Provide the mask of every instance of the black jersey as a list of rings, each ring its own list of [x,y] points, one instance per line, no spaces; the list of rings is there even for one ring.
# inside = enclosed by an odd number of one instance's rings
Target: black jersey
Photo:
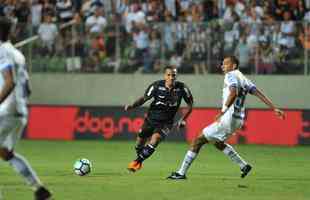
[[[187,86],[182,82],[176,81],[172,89],[166,88],[164,80],[160,80],[151,84],[147,89],[144,96],[147,100],[153,98],[153,100],[148,110],[147,119],[152,122],[165,123],[171,123],[172,125],[176,112],[177,112],[183,98],[186,103],[190,104],[194,101],[191,93]]]

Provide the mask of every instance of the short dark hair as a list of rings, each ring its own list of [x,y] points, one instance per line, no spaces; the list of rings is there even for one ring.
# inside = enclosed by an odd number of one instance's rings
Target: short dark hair
[[[239,67],[239,61],[236,56],[228,56],[225,58],[229,58],[232,63],[236,65],[236,69],[240,68]]]
[[[164,71],[165,73],[167,69],[172,70],[176,69],[176,68],[170,65],[168,65],[164,67]]]
[[[9,40],[9,36],[11,28],[11,22],[8,18],[4,17],[0,17],[0,28],[1,26],[0,33],[0,40],[4,42],[8,40]]]

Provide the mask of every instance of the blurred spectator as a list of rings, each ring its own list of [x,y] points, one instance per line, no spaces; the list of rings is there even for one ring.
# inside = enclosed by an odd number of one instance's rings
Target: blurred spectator
[[[234,11],[235,13],[234,9],[234,5],[229,5],[226,9],[224,14],[223,19],[225,23],[233,22],[233,18],[232,18]]]
[[[78,71],[82,64],[83,72],[85,63],[94,63],[95,68],[90,67],[88,71],[110,71],[133,72],[142,66],[142,72],[159,72],[165,58],[169,63],[171,59],[176,64],[181,60],[180,72],[187,65],[186,71],[200,73],[221,71],[217,66],[217,60],[221,60],[225,54],[234,54],[239,57],[241,69],[247,73],[253,72],[251,63],[256,64],[256,68],[259,73],[273,73],[276,69],[278,73],[291,71],[295,70],[294,63],[302,62],[304,54],[303,50],[308,48],[308,30],[298,31],[306,21],[310,24],[310,0],[281,0],[269,1],[247,0],[111,0],[0,0],[0,15],[8,17],[15,23],[13,41],[21,40],[30,35],[30,30],[37,31],[40,26],[41,29],[38,33],[44,46],[42,54],[55,55],[55,43],[57,56],[66,54],[68,71]],[[65,23],[72,20],[74,16],[78,16],[78,24],[64,29],[59,29],[61,37],[57,37],[58,33],[56,25]],[[41,22],[42,14],[51,16],[50,24],[45,19]],[[73,61],[77,57],[81,58],[89,56],[86,62],[82,59],[78,62]],[[291,70],[283,69],[285,65]],[[26,26],[31,22],[32,26]],[[54,40],[54,44],[48,41]],[[51,32],[45,31],[50,28]],[[217,34],[208,34],[210,32]]]
[[[43,56],[49,55],[47,56],[53,56],[55,52],[55,48],[56,38],[58,35],[58,29],[55,23],[52,22],[52,16],[48,14],[44,16],[44,20],[42,24],[39,26],[38,33],[39,37],[41,41],[40,46],[41,44],[41,49],[40,51]]]
[[[245,24],[245,30],[248,35],[247,40],[247,44],[251,47],[249,48],[254,48],[258,43],[258,37],[260,28],[262,25],[262,21],[255,9],[255,7],[251,7],[247,10],[246,11],[246,16],[243,17],[241,22]]]
[[[270,44],[266,38],[259,40],[258,52],[258,56],[257,71],[258,74],[271,74],[274,70],[274,56],[271,45]]]
[[[283,13],[283,17],[284,21],[282,22],[281,23],[281,38],[280,43],[289,49],[291,49],[295,47],[295,32],[296,30],[295,23],[291,18],[291,13],[290,11],[286,11]]]
[[[0,0],[0,16],[5,16],[4,10],[5,6],[5,1],[7,0]]]
[[[57,0],[56,7],[56,15],[57,13],[58,22],[63,23],[67,22],[73,19],[74,15],[74,11],[73,4],[71,0]]]
[[[294,9],[293,10],[294,20],[299,21],[303,20],[303,19],[305,15],[307,10],[306,11],[305,2],[302,0],[300,0],[296,3],[298,3],[297,7]]]
[[[39,3],[39,0],[34,0],[32,1],[31,10],[31,15],[32,29],[35,33],[36,32],[41,22],[42,15],[42,11],[43,7],[42,4]]]
[[[175,47],[176,51],[179,56],[183,56],[186,46],[187,40],[191,31],[191,24],[187,22],[186,15],[186,13],[182,13],[182,14],[180,17],[180,22],[179,20],[176,24],[176,31],[175,29],[176,37],[176,42]]]
[[[92,0],[91,6],[92,8],[97,7],[104,7],[106,2],[108,1],[104,0]]]
[[[216,1],[210,0],[205,0],[203,3],[204,17],[204,21],[209,21],[215,19],[219,17],[219,8],[217,4],[216,5]]]
[[[53,0],[43,0],[42,7],[42,13],[45,14],[51,15],[54,16],[55,14],[55,6],[51,1]]]
[[[309,24],[304,26],[302,31],[300,33],[298,39],[299,37],[300,43],[301,43],[303,48],[308,52],[307,55],[310,55],[310,26]]]
[[[264,16],[266,15],[270,15],[274,16],[272,14],[274,10],[275,7],[273,1],[263,1],[262,9],[263,9]]]
[[[190,35],[189,42],[189,46],[191,59],[193,63],[194,71],[197,74],[206,74],[207,72],[206,60],[207,50],[207,34],[203,26],[201,24],[196,27],[196,28]]]
[[[172,16],[170,12],[166,12],[165,15],[165,22],[163,26],[163,31],[164,47],[165,45],[166,54],[170,55],[170,52],[174,51],[175,44],[176,30],[176,26],[174,22]]]
[[[81,9],[83,4],[83,0],[72,0],[73,5],[74,9],[72,9],[76,11],[77,12],[81,10],[79,9]]]
[[[188,21],[196,23],[198,23],[202,22],[204,18],[203,17],[203,9],[202,5],[192,4],[189,14]]]
[[[163,15],[164,13],[164,8],[162,3],[161,5],[158,1],[154,0],[149,0],[151,1],[145,2],[143,5],[142,3],[142,7],[144,7],[144,13],[146,13],[146,19],[147,23],[153,23],[163,21],[164,17]]]
[[[209,72],[214,73],[222,73],[222,71],[220,67],[218,67],[222,64],[218,62],[224,57],[224,42],[223,37],[224,39],[224,35],[223,24],[222,26],[219,22],[215,22],[217,23],[211,24],[210,29],[211,29],[210,32],[213,33],[217,33],[215,34],[209,34],[211,37],[210,42],[211,50],[209,60]]]
[[[240,33],[239,20],[239,19],[238,15],[234,12],[232,14],[232,19],[230,22],[226,22],[223,27],[225,32],[224,33],[224,43],[225,41],[224,50],[224,54],[227,55],[231,55],[234,53],[234,49],[238,41]]]
[[[29,0],[21,0],[16,4],[15,11],[16,17],[18,22],[17,27],[15,31],[15,33],[19,40],[21,40],[25,39],[28,35],[29,31],[29,25],[28,27],[30,20],[30,5],[28,1]]]
[[[278,19],[279,21],[283,20],[284,12],[290,10],[290,6],[287,0],[276,0],[275,2],[275,6],[274,15],[277,21]]]
[[[120,14],[121,15],[122,15],[129,12],[129,0],[116,0],[115,6],[116,8],[116,13]]]
[[[99,70],[101,67],[101,61],[100,56],[98,51],[91,51],[86,63],[87,64],[83,66],[82,71],[85,72],[99,72]]]
[[[12,18],[16,16],[15,14],[15,10],[17,2],[16,0],[7,0],[3,3],[5,4],[3,10],[4,16],[6,16],[8,18]]]
[[[161,47],[161,45],[159,33],[158,31],[153,29],[150,33],[150,43],[149,47],[150,57],[152,65],[154,65],[155,61],[159,59],[160,59]]]
[[[176,0],[164,0],[166,11],[170,13],[173,18],[176,18]]]
[[[105,58],[106,56],[106,47],[105,40],[102,34],[94,33],[93,32],[90,36],[91,40],[91,48],[90,52],[92,53],[93,52],[98,52],[98,55],[101,60]]]
[[[91,4],[92,4],[92,0],[84,0],[81,8],[81,12],[83,19],[87,19],[88,17],[92,15]]]
[[[114,19],[118,16],[114,15],[113,16],[111,22],[112,22],[106,29],[107,34],[106,35],[107,37],[106,42],[107,56],[110,58],[114,59],[116,54],[116,48],[117,36],[120,36],[120,34],[117,34],[117,27],[118,29],[116,22],[117,24],[117,19]]]
[[[71,28],[72,34],[68,39],[67,37],[68,42],[66,42],[65,50],[66,54],[66,68],[68,72],[80,71],[82,67],[82,58],[86,57],[85,46],[85,37],[83,34],[83,28],[82,19],[80,15],[79,14],[75,14],[74,21],[75,19],[75,23]]]
[[[194,0],[177,0],[179,3],[180,7],[180,11],[183,12],[188,12],[193,1]]]
[[[128,12],[129,13],[125,13],[124,18],[126,25],[126,29],[128,33],[130,33],[134,24],[145,24],[145,14],[141,9],[139,5],[140,4],[134,3],[132,4],[131,4],[130,8]]]
[[[86,26],[87,32],[94,33],[102,33],[104,29],[107,25],[107,21],[105,17],[104,16],[104,12],[102,7],[96,7],[95,12],[95,14],[90,16],[86,19]]]
[[[150,44],[149,37],[147,28],[145,25],[141,24],[140,23],[136,30],[133,34],[133,38],[135,45],[136,48],[135,55],[138,60],[139,64],[143,64],[143,71],[144,73],[148,73],[152,72],[152,65],[150,57],[150,48],[149,50]]]
[[[237,46],[236,47],[234,55],[239,59],[239,67],[243,74],[244,73],[250,73],[251,71],[250,62],[252,55],[253,51],[252,50],[247,43],[246,36],[247,35],[243,34],[240,37],[240,39]]]

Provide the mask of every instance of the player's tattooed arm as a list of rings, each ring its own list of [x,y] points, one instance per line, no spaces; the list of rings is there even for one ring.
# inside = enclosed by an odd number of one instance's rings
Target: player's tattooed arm
[[[276,107],[271,100],[272,99],[270,99],[265,95],[264,95],[262,91],[260,91],[257,87],[256,89],[252,94],[257,97],[263,102],[270,108],[272,109],[279,118],[284,119],[285,117],[285,115],[283,111],[277,108]]]
[[[143,97],[139,97],[134,103],[129,105],[125,105],[125,111],[127,111],[133,109],[142,105],[148,100],[145,96],[141,96]]]
[[[9,96],[13,89],[14,89],[15,85],[13,78],[12,71],[11,69],[6,69],[1,72],[4,79],[4,86],[1,92],[0,93],[0,104],[5,101],[5,99]]]

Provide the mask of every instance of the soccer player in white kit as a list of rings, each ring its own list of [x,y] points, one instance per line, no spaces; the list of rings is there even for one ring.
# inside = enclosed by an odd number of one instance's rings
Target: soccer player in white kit
[[[235,150],[233,147],[225,142],[236,130],[241,128],[244,122],[245,114],[245,107],[244,103],[247,92],[257,97],[274,111],[276,115],[283,120],[285,116],[283,111],[275,107],[271,100],[267,97],[248,79],[238,70],[238,66],[239,62],[236,57],[230,56],[223,59],[222,69],[225,75],[223,90],[223,103],[221,112],[216,117],[216,121],[204,128],[201,135],[196,138],[192,143],[189,150],[187,152],[181,166],[177,172],[173,172],[167,179],[186,179],[186,174],[191,164],[197,156],[202,146],[207,143],[212,142],[218,150],[222,151],[226,155],[235,163],[239,165],[241,172],[241,178],[243,178],[252,170],[252,166],[245,161]]]
[[[28,113],[27,106],[27,98],[30,94],[28,82],[29,77],[25,67],[25,58],[22,53],[13,46],[9,41],[9,37],[11,26],[11,22],[5,18],[0,18],[0,156],[3,160],[8,162],[15,170],[19,174],[23,177],[26,181],[34,190],[35,200],[48,200],[51,196],[50,192],[44,187],[34,171],[24,157],[14,151],[15,144],[19,139],[25,126],[26,126]]]

